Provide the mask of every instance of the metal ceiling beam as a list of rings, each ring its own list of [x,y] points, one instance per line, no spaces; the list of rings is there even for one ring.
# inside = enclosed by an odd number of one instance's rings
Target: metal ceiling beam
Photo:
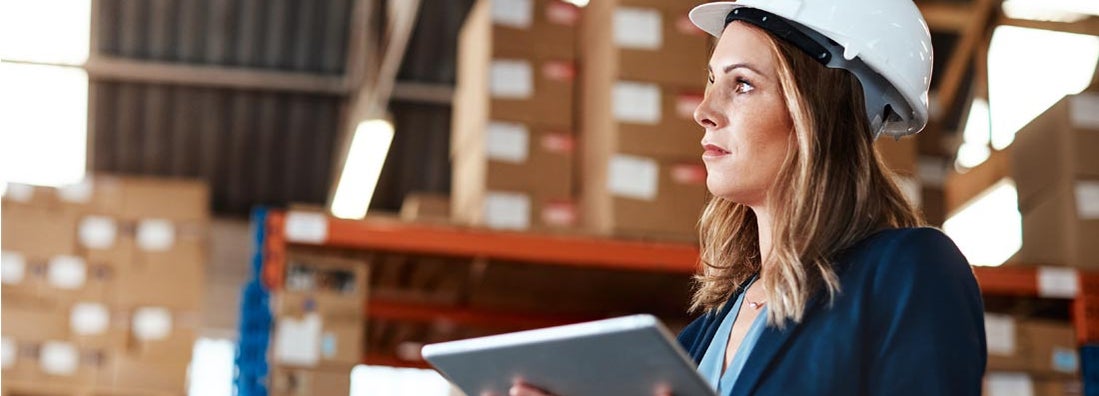
[[[1091,35],[1099,35],[1099,17],[1092,16],[1082,20],[1074,22],[1058,22],[1040,21],[1021,19],[1015,19],[1000,15],[996,22],[999,25],[1012,26],[1072,33]]]
[[[84,66],[90,78],[94,80],[106,80],[213,87],[254,90],[299,92],[338,95],[345,95],[348,89],[343,76],[337,75],[320,75],[296,72],[273,71],[251,68],[240,68],[220,66],[209,66],[174,63],[144,61],[101,55],[91,56]]]

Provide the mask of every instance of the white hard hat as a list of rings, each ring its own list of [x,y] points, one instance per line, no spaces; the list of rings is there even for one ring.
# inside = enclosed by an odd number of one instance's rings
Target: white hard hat
[[[924,19],[912,0],[741,0],[702,4],[690,11],[690,19],[699,28],[719,38],[728,22],[739,20],[753,24],[798,47],[829,67],[849,70],[859,79],[863,87],[867,111],[875,138],[882,134],[898,137],[918,133],[928,121],[928,92],[931,78],[933,54],[930,33]]]

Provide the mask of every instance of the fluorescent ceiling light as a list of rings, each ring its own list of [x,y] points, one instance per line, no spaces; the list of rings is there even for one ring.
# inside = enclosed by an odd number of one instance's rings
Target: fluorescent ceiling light
[[[360,123],[356,128],[348,154],[341,173],[331,208],[332,215],[347,219],[362,219],[366,214],[394,135],[394,129],[390,122],[383,120],[368,120]]]
[[[89,53],[91,9],[91,0],[0,0],[0,58],[7,60],[14,60],[30,62],[79,65],[85,62]]]
[[[573,4],[574,5],[578,7],[585,7],[589,4],[589,0],[563,0],[567,3]]]
[[[998,150],[1006,148],[1013,140],[1016,132],[1066,95],[1078,93],[1090,85],[1099,57],[1099,37],[1094,36],[1008,26],[998,26],[995,31],[989,48],[988,68],[992,147]]]
[[[943,226],[944,232],[951,237],[971,264],[978,266],[999,266],[1014,255],[1022,246],[1022,219],[1017,207],[1017,192],[1013,181],[1009,179],[1002,179],[959,210],[946,221]]]

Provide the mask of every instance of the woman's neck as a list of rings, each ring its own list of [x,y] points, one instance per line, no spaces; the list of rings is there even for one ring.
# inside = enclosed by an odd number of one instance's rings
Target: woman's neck
[[[771,238],[772,234],[772,218],[770,212],[764,205],[750,207],[754,213],[757,223],[760,258],[760,264],[766,263],[771,251],[772,242]]]

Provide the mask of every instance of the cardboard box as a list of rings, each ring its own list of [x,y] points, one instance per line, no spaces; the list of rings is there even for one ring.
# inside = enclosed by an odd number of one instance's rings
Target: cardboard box
[[[70,255],[75,253],[76,239],[76,224],[77,216],[73,212],[52,210],[48,208],[31,206],[10,206],[3,209],[0,225],[3,240],[0,243],[5,251],[17,252],[30,259],[47,259],[57,255]]]
[[[586,224],[591,231],[601,234],[607,234],[689,240],[697,239],[696,223],[707,201],[706,172],[700,160],[673,161],[620,154],[605,157],[593,156],[591,171],[583,182],[583,193],[582,210]]]
[[[203,182],[180,179],[176,180],[149,178],[126,178],[124,188],[124,206],[120,218],[133,221],[150,218],[163,219],[173,221],[191,221],[206,222],[209,217],[209,191],[207,185]]]
[[[1082,268],[1099,268],[1099,239],[1099,178],[1092,180],[1077,180],[1069,185],[1061,185],[1052,187],[1041,196],[1041,200],[1033,201],[1030,210],[1022,213],[1023,241],[1020,249],[1009,263],[1013,265],[1058,265]]]
[[[0,332],[6,337],[23,342],[42,342],[50,340],[63,340],[69,337],[69,316],[67,310],[56,302],[43,300],[26,300],[4,299],[3,304],[3,313],[0,317]]]
[[[204,241],[193,239],[178,240],[171,248],[163,251],[147,251],[140,249],[133,249],[134,260],[131,266],[118,269],[118,287],[115,297],[116,304],[123,306],[157,305],[183,310],[196,310],[201,307],[205,274],[206,253]],[[132,245],[132,241],[125,244]]]
[[[0,289],[4,301],[12,301],[16,299],[41,299],[45,288],[48,259],[35,259],[29,258],[17,251],[0,251],[0,281],[3,285]]]
[[[576,72],[575,59],[552,54],[561,50],[551,50],[549,54],[537,53],[535,48],[542,47],[542,43],[510,41],[523,39],[524,35],[510,37],[500,46],[494,46],[493,1],[476,2],[469,14],[459,36],[457,60],[457,77],[452,124],[452,147],[461,147],[469,131],[483,130],[489,119],[511,121],[544,126],[570,128],[573,124],[573,93]],[[569,36],[560,38],[571,44]],[[551,43],[547,48],[555,47]]]
[[[365,260],[300,254],[290,254],[287,259],[285,284],[282,290],[276,294],[276,316],[300,316],[310,312],[319,312],[324,318],[358,319],[363,318],[368,289],[368,268]]]
[[[485,24],[491,26],[490,40],[483,42],[460,42],[459,46],[468,45],[490,46],[496,52],[514,54],[534,53],[561,59],[575,59],[576,30],[581,16],[580,8],[560,0],[504,1],[480,0],[473,6],[473,10],[467,19],[464,30],[483,29]]]
[[[574,138],[570,132],[529,126],[517,123],[493,122],[464,148],[455,153],[453,163],[451,212],[455,221],[463,224],[478,225],[507,229],[566,230],[575,226],[578,216],[573,203],[574,179]]]
[[[182,393],[186,388],[187,369],[190,363],[189,356],[187,360],[155,361],[140,360],[131,356],[121,355],[116,357],[111,367],[111,383],[116,387],[141,390],[152,390],[175,391]]]
[[[274,333],[274,340],[271,347],[273,363],[289,366],[309,368],[326,368],[352,366],[361,362],[364,349],[363,340],[365,329],[365,318],[326,317],[316,312],[307,312],[300,315],[285,314],[277,316]]]
[[[1083,386],[1080,379],[1052,379],[1019,372],[988,372],[985,377],[982,396],[1011,396],[1023,394],[1037,396],[1083,396]]]
[[[140,320],[135,310],[135,315],[132,319],[130,331],[127,335],[124,347],[117,350],[110,368],[110,382],[113,387],[128,389],[183,392],[186,386],[187,371],[196,338],[196,333],[192,326],[182,319],[185,315],[173,312],[173,321],[165,333],[163,329],[150,331],[142,328],[147,325],[138,324]],[[152,329],[158,325],[149,325]]]
[[[411,193],[406,195],[401,207],[400,214],[401,219],[407,221],[446,223],[450,221],[451,213],[451,201],[449,196],[440,194],[422,193]]]
[[[464,206],[455,209],[455,221],[466,224],[503,230],[550,232],[574,232],[579,224],[581,215],[575,201],[570,198],[545,197],[520,191],[486,190],[481,196],[456,203]]]
[[[602,129],[587,129],[588,133],[610,133],[619,153],[676,159],[696,157],[701,158],[702,153],[701,140],[705,130],[693,119],[693,114],[704,95],[704,88],[687,88],[624,80],[617,80],[611,88],[612,111],[609,115],[613,125],[602,119]],[[605,118],[607,114],[583,114],[584,118]],[[606,89],[602,86],[595,89]]]
[[[306,369],[274,366],[269,377],[269,392],[271,396],[300,396],[323,395],[344,395],[350,393],[350,387],[351,367],[345,367],[333,369]]]
[[[1099,179],[1099,156],[1095,155],[1099,141],[1099,93],[1094,87],[1078,95],[1067,96],[1021,129],[1015,136],[1011,168],[1018,192],[1020,212],[1029,212],[1045,200],[1042,196],[1052,191],[1059,191],[1059,186],[1069,185],[1080,179]]]
[[[30,342],[13,339],[8,339],[13,347],[17,349],[14,357],[9,357],[2,372],[2,378],[5,386],[35,384],[37,389],[45,390],[64,389],[75,386],[86,389],[110,384],[109,368],[114,359],[113,353],[110,349],[82,347],[63,340],[51,340],[40,342]]]
[[[579,46],[585,73],[595,70],[606,78],[614,78],[686,86],[704,86],[706,81],[706,68],[710,53],[710,37],[694,26],[686,16],[695,3],[622,0],[592,2],[584,9]]]
[[[1071,324],[1038,320],[1022,320],[1005,315],[987,314],[985,319],[989,357],[987,366],[989,371],[1011,371],[1032,373],[1047,378],[1074,378],[1079,376],[1079,358],[1074,331]]]

